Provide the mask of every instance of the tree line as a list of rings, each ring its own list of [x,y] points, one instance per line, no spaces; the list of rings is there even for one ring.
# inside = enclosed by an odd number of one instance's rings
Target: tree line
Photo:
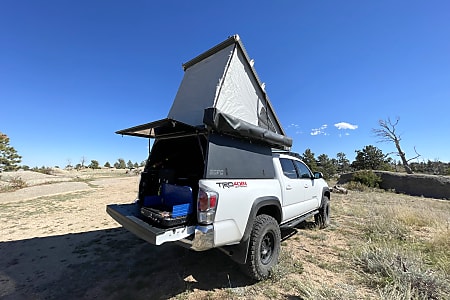
[[[145,166],[145,160],[140,163],[135,162],[133,163],[130,159],[126,164],[124,158],[119,158],[112,166],[108,161],[102,166],[106,168],[111,168],[113,167],[117,169],[134,169]],[[96,160],[91,160],[90,164],[85,167],[89,168],[94,169],[99,169],[101,168],[99,162]],[[80,163],[75,166],[75,170],[76,169],[84,168],[84,166]],[[66,169],[70,168],[74,168],[69,163],[66,167]]]
[[[372,130],[373,134],[377,137],[379,142],[390,142],[394,144],[397,151],[392,153],[385,154],[378,148],[372,145],[368,145],[361,149],[355,151],[356,155],[355,160],[351,162],[342,151],[338,153],[334,159],[325,154],[321,154],[316,158],[314,153],[310,149],[306,149],[304,153],[299,156],[310,168],[314,172],[322,172],[324,177],[328,179],[343,173],[360,170],[381,170],[414,173],[413,172],[440,175],[450,175],[450,163],[445,163],[437,160],[433,161],[425,161],[419,162],[418,159],[421,155],[415,150],[415,156],[408,159],[400,144],[402,138],[397,132],[397,128],[400,118],[397,117],[394,121],[389,118],[386,120],[379,120],[379,127]],[[21,157],[13,147],[9,145],[9,139],[7,135],[0,132],[0,171],[18,170]],[[108,161],[102,166],[108,168],[113,167],[117,169],[134,169],[145,165],[145,161],[139,163],[130,161],[126,162],[123,158],[119,158],[112,166]],[[100,169],[100,163],[96,160],[91,160],[90,164],[86,165],[87,159],[83,156],[78,164],[73,167],[69,160],[66,168],[70,169],[74,168],[78,170],[84,168]],[[399,157],[398,161],[392,159],[391,154]],[[26,166],[21,167],[25,169],[30,169]],[[415,162],[410,162],[413,160],[418,160]]]
[[[145,160],[140,163],[134,162],[134,163],[130,160],[129,159],[127,163],[123,158],[118,158],[116,162],[113,165],[108,161],[102,166],[106,168],[127,169],[133,169],[145,166],[146,160]],[[87,166],[86,164],[87,160],[84,156],[80,159],[80,163],[79,163],[74,166],[72,165],[70,160],[68,160],[67,164],[64,169],[75,169],[79,170],[84,168],[99,169],[101,168],[100,164],[98,160],[91,160],[89,164]]]
[[[24,165],[20,165],[22,158],[14,147],[10,145],[10,140],[8,136],[0,131],[0,171],[13,171],[17,170],[21,168],[25,170],[31,170],[35,171],[44,172],[51,169],[45,166],[29,168],[31,167]],[[108,161],[102,166],[106,168],[127,169],[133,169],[141,167],[145,165],[145,160],[140,163],[134,162],[134,163],[129,159],[127,163],[123,158],[119,158],[112,166]],[[86,163],[87,159],[83,156],[80,160],[80,163],[73,166],[69,160],[65,168],[68,169],[77,169],[77,170],[85,168],[100,169],[100,164],[98,160],[91,160],[87,166]]]
[[[354,161],[350,162],[345,153],[341,152],[337,153],[336,158],[330,158],[327,154],[322,154],[316,157],[314,153],[310,149],[306,149],[304,153],[300,154],[300,158],[308,165],[313,172],[321,172],[327,180],[345,173],[362,170],[378,170],[398,172],[407,172],[402,161],[393,159],[386,154],[380,149],[372,145],[367,145],[363,149],[355,151],[356,155]],[[450,163],[445,163],[437,160],[433,161],[408,163],[413,172],[437,175],[450,175]]]

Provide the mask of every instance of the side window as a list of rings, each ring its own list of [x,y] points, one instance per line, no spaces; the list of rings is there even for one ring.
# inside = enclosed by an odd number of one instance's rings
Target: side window
[[[281,158],[280,161],[284,175],[289,178],[293,179],[297,179],[297,174],[293,161],[289,159]]]
[[[312,177],[311,171],[308,168],[304,163],[297,161],[295,161],[295,164],[297,168],[299,173],[300,173],[300,178],[304,178],[311,179]]]

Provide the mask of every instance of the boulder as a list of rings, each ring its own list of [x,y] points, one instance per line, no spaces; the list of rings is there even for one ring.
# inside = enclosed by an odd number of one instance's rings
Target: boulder
[[[374,171],[374,173],[381,177],[382,181],[379,187],[386,190],[394,190],[399,193],[402,193],[414,196],[420,196],[441,199],[450,199],[450,177],[446,176],[422,174],[413,174],[399,173],[384,171]],[[338,184],[343,184],[352,180],[353,173],[347,173],[341,175],[337,183]]]

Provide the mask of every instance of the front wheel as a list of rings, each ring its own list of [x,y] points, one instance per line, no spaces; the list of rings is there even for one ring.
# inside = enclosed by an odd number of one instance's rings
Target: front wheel
[[[268,278],[273,267],[277,264],[280,251],[281,238],[281,234],[279,226],[277,222],[273,217],[266,215],[258,215],[255,220],[250,238],[250,243],[247,256],[246,271],[250,277],[256,280],[262,280]]]
[[[323,202],[322,206],[319,210],[319,213],[314,216],[315,220],[315,224],[321,229],[328,227],[330,224],[330,203],[329,198],[325,196]]]

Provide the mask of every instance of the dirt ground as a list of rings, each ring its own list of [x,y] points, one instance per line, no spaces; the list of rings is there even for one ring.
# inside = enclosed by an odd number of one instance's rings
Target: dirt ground
[[[253,292],[259,288],[241,272],[239,267],[220,251],[193,252],[173,244],[154,246],[139,239],[119,226],[105,211],[106,204],[131,202],[137,194],[139,176],[134,175],[107,177],[87,175],[80,181],[73,181],[74,175],[58,174],[73,180],[54,181],[44,184],[35,178],[38,184],[15,192],[0,193],[0,299],[7,299],[185,299],[268,299],[272,298],[289,299],[301,299],[293,295]],[[325,279],[328,284],[348,288],[352,287],[336,273],[319,268],[311,262],[311,258],[334,264],[341,259],[334,250],[348,247],[337,231],[327,229],[319,232],[327,237],[321,239],[317,230],[309,229],[307,222],[303,229],[282,233],[287,237],[283,242],[281,251],[302,262],[303,269],[295,280],[309,280],[320,285]]]
[[[113,203],[129,203],[136,197],[138,185],[139,176],[103,178],[87,182],[70,182],[66,181],[49,184],[34,185],[15,192],[0,193],[0,299],[163,299],[172,297],[184,292],[188,288],[196,288],[208,291],[228,285],[228,277],[232,278],[234,282],[246,282],[246,278],[230,262],[226,256],[217,250],[204,253],[196,253],[174,245],[153,246],[137,238],[122,228],[111,218],[105,212],[106,205]],[[34,184],[28,174],[21,173],[22,177]]]

